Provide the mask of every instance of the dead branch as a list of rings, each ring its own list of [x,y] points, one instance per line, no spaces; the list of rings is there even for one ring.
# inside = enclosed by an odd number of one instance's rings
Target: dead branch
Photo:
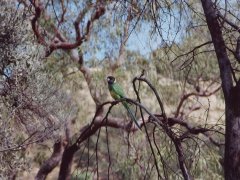
[[[218,11],[217,13],[218,17],[219,17],[233,28],[240,33],[240,28],[234,23],[228,19],[227,20],[226,16],[224,16]]]
[[[173,59],[171,62],[172,63],[178,59],[182,57],[186,56],[190,54],[193,54],[192,58],[193,57],[196,55],[195,52],[197,50],[203,47],[212,43],[212,41],[208,41],[206,42],[194,47],[194,48],[186,53],[180,55]]]
[[[83,42],[88,40],[93,26],[93,23],[101,17],[105,12],[105,8],[102,3],[100,3],[96,6],[96,10],[88,21],[85,30],[85,31],[82,35],[81,33],[79,25],[82,18],[83,12],[80,12],[74,24],[76,35],[76,40],[75,42],[71,42],[67,41],[55,25],[51,24],[54,29],[56,34],[56,38],[55,38],[50,42],[48,44],[44,37],[41,33],[41,29],[38,24],[39,19],[44,10],[43,7],[42,3],[40,1],[36,0],[37,1],[31,1],[32,4],[35,9],[35,13],[34,17],[31,22],[33,31],[39,43],[43,45],[47,48],[46,57],[50,55],[54,50],[58,49],[69,50],[74,49],[81,45]],[[45,20],[47,16],[48,15],[44,15]],[[65,10],[62,14],[64,15]]]
[[[178,117],[180,113],[180,109],[182,108],[183,103],[187,100],[192,96],[201,97],[208,97],[214,94],[221,89],[221,86],[218,87],[212,91],[210,93],[207,89],[201,92],[193,92],[185,94],[181,97],[180,101],[177,107],[177,109],[175,113],[175,117]]]

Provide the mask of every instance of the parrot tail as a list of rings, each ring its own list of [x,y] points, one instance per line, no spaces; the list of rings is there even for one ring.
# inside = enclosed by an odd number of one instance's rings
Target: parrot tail
[[[135,123],[137,127],[141,130],[141,128],[137,121],[136,117],[135,116],[126,102],[121,103],[123,104],[123,105],[126,109],[128,113],[128,114],[133,122]]]

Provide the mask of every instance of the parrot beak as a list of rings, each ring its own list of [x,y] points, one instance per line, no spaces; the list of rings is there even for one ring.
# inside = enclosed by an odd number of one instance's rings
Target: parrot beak
[[[110,80],[109,75],[106,79],[108,83]]]

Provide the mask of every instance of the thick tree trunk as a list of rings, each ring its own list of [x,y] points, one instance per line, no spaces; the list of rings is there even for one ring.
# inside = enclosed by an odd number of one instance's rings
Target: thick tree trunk
[[[225,146],[225,156],[224,161],[225,179],[228,180],[239,180],[240,178],[240,82],[239,80],[236,86],[232,88],[230,98],[231,103],[229,107],[226,107],[226,121],[227,119],[226,125]]]
[[[222,89],[224,94],[225,102],[225,119],[226,125],[225,140],[224,171],[226,180],[239,180],[240,176],[240,81],[234,88],[233,85],[231,71],[231,66],[230,61],[228,57],[225,44],[221,30],[220,24],[217,19],[217,12],[213,3],[212,0],[201,0],[206,19],[207,23],[212,39],[218,61],[220,71],[220,75],[222,82]]]
[[[65,148],[62,158],[62,162],[61,163],[59,175],[58,179],[61,180],[70,180],[71,169],[73,158],[75,153],[78,149],[77,145],[73,144],[75,145],[70,146]]]
[[[58,165],[61,160],[62,156],[62,149],[63,149],[62,145],[62,141],[60,139],[60,141],[54,144],[54,150],[51,157],[42,165],[35,178],[35,180],[42,180],[46,179],[47,175]]]

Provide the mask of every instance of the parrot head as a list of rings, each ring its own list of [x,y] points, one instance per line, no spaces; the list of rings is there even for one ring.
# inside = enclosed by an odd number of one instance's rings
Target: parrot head
[[[115,77],[111,76],[108,76],[107,79],[108,84],[110,84],[111,85],[115,83],[116,81]]]

